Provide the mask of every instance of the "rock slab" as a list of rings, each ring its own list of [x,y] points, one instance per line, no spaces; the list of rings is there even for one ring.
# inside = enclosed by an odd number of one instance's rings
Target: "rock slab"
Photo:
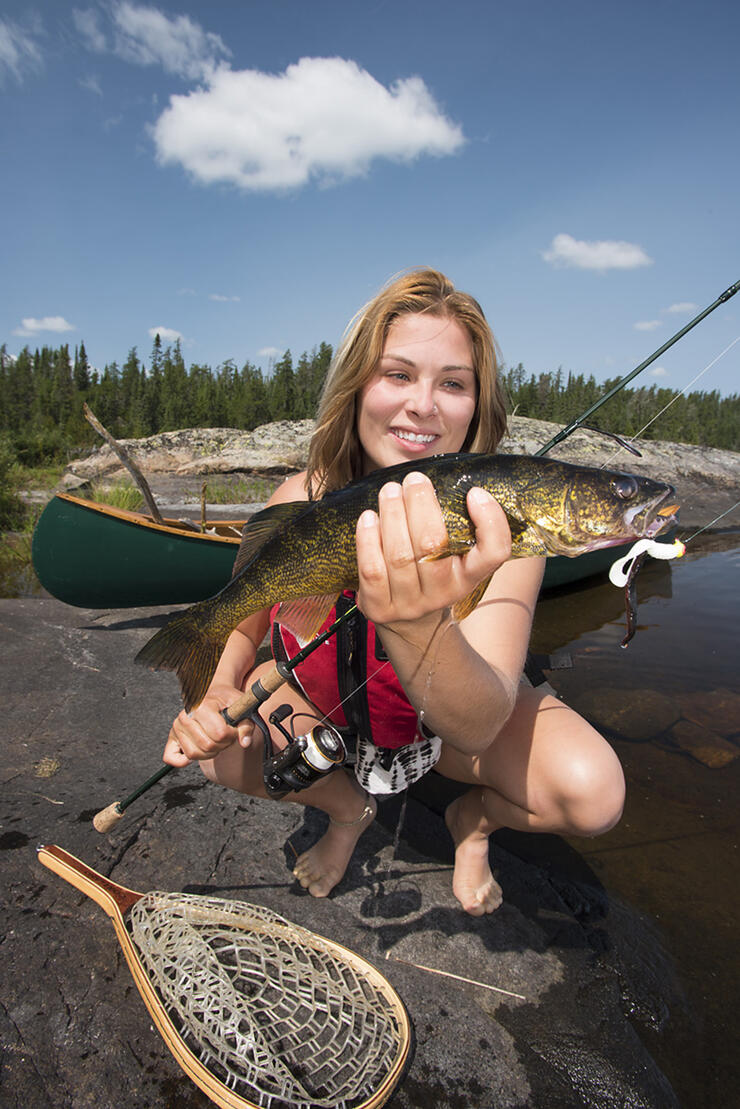
[[[292,859],[320,836],[324,820],[315,810],[247,798],[208,784],[195,767],[181,771],[134,803],[110,836],[99,836],[90,823],[95,812],[129,793],[158,767],[164,738],[178,705],[175,679],[133,666],[133,655],[163,622],[163,610],[86,611],[43,599],[0,601],[0,684],[5,720],[0,769],[4,797],[0,860],[4,896],[0,1018],[3,1072],[0,1102],[9,1109],[91,1109],[121,1103],[129,1109],[204,1109],[209,1103],[181,1072],[155,1032],[121,955],[110,922],[96,905],[38,863],[36,844],[54,842],[129,888],[177,890],[256,902],[357,951],[384,971],[406,1004],[415,1029],[415,1050],[408,1074],[387,1105],[392,1109],[434,1105],[443,1109],[618,1109],[673,1109],[676,1097],[644,1044],[645,1035],[659,1036],[682,1003],[670,964],[650,926],[606,893],[595,876],[576,880],[547,865],[537,866],[498,845],[494,855],[506,902],[495,915],[473,919],[460,911],[451,892],[451,848],[433,791],[451,787],[435,774],[410,797],[400,846],[392,857],[399,801],[387,801],[359,849],[341,886],[329,900],[315,901],[296,885],[290,873]],[[440,977],[419,967],[448,971],[462,980]],[[524,1001],[485,987],[490,986],[523,995]]]

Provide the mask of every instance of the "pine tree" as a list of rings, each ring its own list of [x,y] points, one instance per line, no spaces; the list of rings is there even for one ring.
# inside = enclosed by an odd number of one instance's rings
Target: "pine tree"
[[[274,370],[268,386],[268,395],[270,418],[274,421],[291,419],[295,402],[295,381],[290,350],[287,350],[281,360],[275,364]]]

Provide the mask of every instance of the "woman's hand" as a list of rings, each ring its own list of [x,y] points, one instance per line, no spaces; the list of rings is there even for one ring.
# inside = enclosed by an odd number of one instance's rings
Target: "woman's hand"
[[[243,721],[235,729],[226,724],[220,710],[231,704],[242,695],[242,690],[228,685],[212,685],[202,703],[190,714],[182,711],[173,722],[163,753],[163,762],[176,767],[182,767],[191,762],[211,759],[236,742],[246,749],[251,745],[254,725],[249,721]]]
[[[363,612],[374,623],[389,626],[430,617],[452,606],[470,594],[476,585],[488,577],[511,556],[511,536],[505,514],[496,500],[486,490],[475,488],[468,492],[467,506],[476,534],[475,544],[466,554],[425,561],[425,557],[444,548],[448,538],[442,514],[432,483],[424,474],[413,472],[406,476],[402,486],[392,482],[383,486],[379,494],[379,513],[368,510],[358,520],[356,537],[360,588],[357,599]]]

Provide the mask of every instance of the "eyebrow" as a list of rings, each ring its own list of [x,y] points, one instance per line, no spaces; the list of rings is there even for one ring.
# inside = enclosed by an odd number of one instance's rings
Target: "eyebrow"
[[[381,356],[381,362],[385,359],[391,359],[406,365],[415,369],[417,364],[412,360],[390,351],[386,351]],[[475,374],[475,370],[472,366],[459,364],[451,364],[441,367],[441,372],[458,371],[464,371]]]

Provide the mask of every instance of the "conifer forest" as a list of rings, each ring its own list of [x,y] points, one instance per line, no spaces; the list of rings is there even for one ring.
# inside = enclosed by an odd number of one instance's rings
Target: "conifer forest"
[[[179,343],[165,347],[157,335],[147,364],[132,347],[124,363],[108,363],[102,371],[92,368],[83,342],[71,352],[68,345],[23,350],[13,358],[0,346],[0,435],[19,462],[28,467],[66,459],[97,444],[97,436],[84,418],[82,407],[85,400],[101,422],[117,438],[136,438],[162,431],[194,427],[231,427],[249,430],[275,420],[313,418],[332,355],[332,347],[324,342],[295,361],[289,350],[265,372],[247,361],[240,369],[231,359],[214,368],[196,363],[186,366]],[[598,382],[593,378],[561,371],[529,376],[521,364],[501,371],[510,412],[563,425],[579,416],[617,381]],[[644,437],[740,450],[740,394],[723,397],[714,392],[693,392],[679,397],[644,433]],[[654,384],[623,389],[593,416],[598,427],[629,437],[635,435],[674,398],[674,390]]]

